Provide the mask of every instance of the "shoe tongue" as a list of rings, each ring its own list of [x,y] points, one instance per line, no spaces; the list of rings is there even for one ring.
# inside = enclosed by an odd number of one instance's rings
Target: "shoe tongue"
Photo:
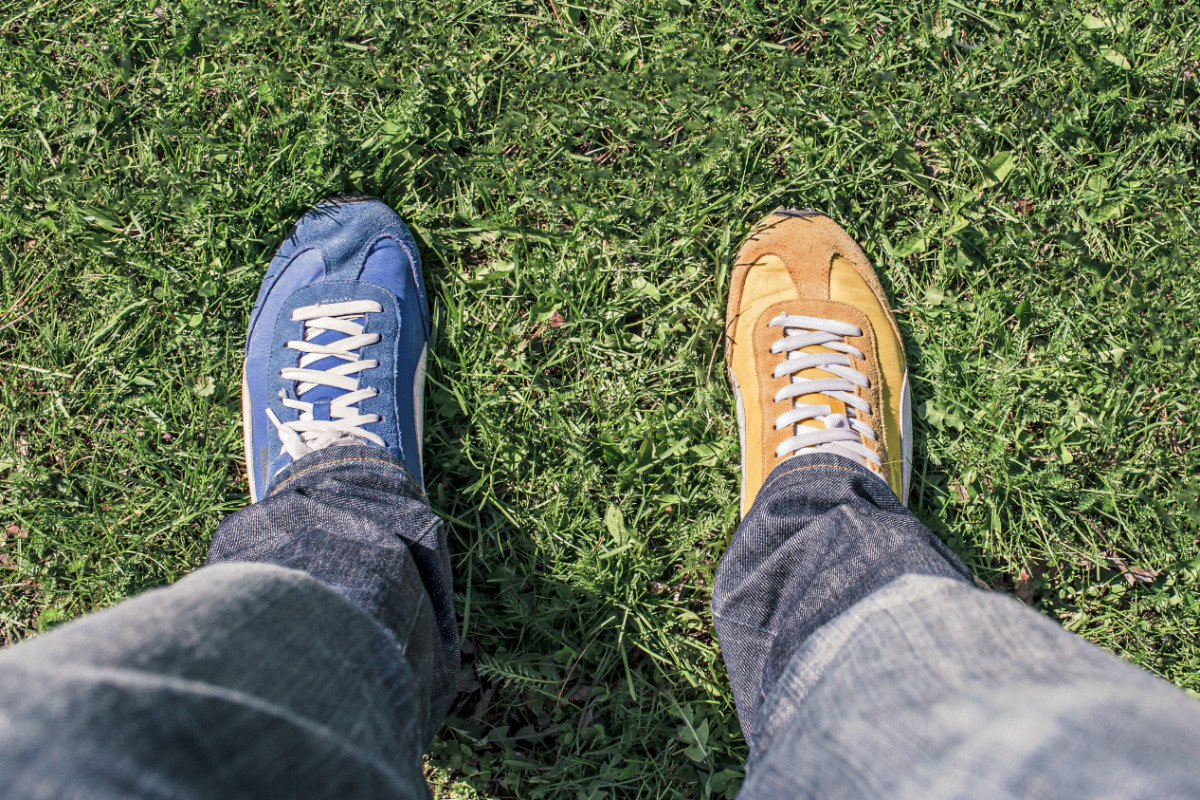
[[[805,405],[829,405],[832,414],[847,416],[847,408],[844,401],[819,393],[812,393],[795,397],[794,402],[796,406]],[[811,368],[795,373],[792,377],[792,382],[798,382],[802,380],[822,380],[839,377],[819,368]],[[827,353],[837,352],[819,345],[802,348],[801,352],[808,354]],[[825,430],[827,425],[819,419],[807,419],[799,425]]]
[[[345,390],[325,385],[318,385],[308,391],[300,399],[305,402],[327,404],[334,399],[347,393]],[[321,371],[330,369],[346,362],[342,359],[333,356],[320,359],[307,365],[307,369]],[[336,331],[324,331],[308,341],[318,344],[329,344],[341,340],[345,335]],[[293,392],[299,386],[299,382],[295,382]]]
[[[843,414],[835,412],[825,418],[824,428],[828,430],[841,429],[849,429],[851,426],[848,418]]]

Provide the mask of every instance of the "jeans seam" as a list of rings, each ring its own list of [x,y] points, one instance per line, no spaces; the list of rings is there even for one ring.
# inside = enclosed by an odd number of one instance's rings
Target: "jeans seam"
[[[380,463],[398,469],[407,474],[407,470],[389,461],[373,458],[345,458],[323,462],[301,470],[289,476],[277,486],[272,489],[268,496],[272,496],[289,483],[295,479],[309,472],[328,466],[346,463],[359,462]],[[418,491],[419,496],[424,499],[425,493]]]
[[[789,475],[793,474],[800,471],[815,469],[836,469],[854,474],[858,474],[858,470],[851,468],[838,465],[828,464],[818,464],[814,465],[804,466],[789,470],[769,480],[763,487],[760,493],[765,491],[775,483]]]

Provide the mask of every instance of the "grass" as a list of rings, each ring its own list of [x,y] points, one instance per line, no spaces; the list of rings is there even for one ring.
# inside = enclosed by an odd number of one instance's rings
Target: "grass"
[[[919,433],[912,507],[988,584],[1017,594],[1072,630],[1187,689],[1200,690],[1200,541],[1198,156],[1200,24],[1190,2],[805,2],[379,2],[0,2],[0,578],[0,643],[13,641],[197,569],[217,522],[247,502],[239,432],[239,347],[262,269],[293,220],[323,195],[357,189],[384,197],[412,223],[426,259],[435,327],[427,426],[427,477],[433,504],[449,521],[466,654],[461,696],[428,761],[440,797],[733,797],[745,753],[707,610],[714,568],[737,523],[737,444],[719,342],[729,261],[747,227],[777,204],[811,205],[839,219],[877,262],[909,342]]]

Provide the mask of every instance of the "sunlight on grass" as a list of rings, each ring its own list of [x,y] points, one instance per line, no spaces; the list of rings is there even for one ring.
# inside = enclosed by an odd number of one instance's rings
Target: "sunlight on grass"
[[[0,644],[180,577],[200,565],[217,521],[247,502],[239,427],[240,353],[247,316],[268,258],[299,214],[325,195],[356,189],[386,198],[412,225],[425,257],[435,328],[427,404],[426,470],[431,500],[450,526],[466,655],[459,700],[429,759],[430,776],[447,797],[733,797],[746,753],[707,609],[713,571],[737,522],[737,437],[719,344],[730,260],[748,226],[779,204],[815,207],[839,220],[877,262],[909,344],[918,435],[912,507],[991,586],[1017,594],[1075,632],[1187,688],[1200,689],[1200,552],[1199,405],[1198,50],[1195,17],[1187,3],[1047,4],[1043,15],[1018,2],[879,3],[623,2],[270,2],[152,4],[100,0],[89,5],[0,2],[0,588]]]

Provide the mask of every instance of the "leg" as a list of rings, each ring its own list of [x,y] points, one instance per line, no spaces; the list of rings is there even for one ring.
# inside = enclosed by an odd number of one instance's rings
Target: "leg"
[[[427,505],[420,488],[398,459],[375,447],[337,446],[318,451],[285,468],[273,480],[269,496],[227,518],[216,532],[209,554],[210,565],[231,562],[263,562],[303,571],[357,606],[384,627],[417,680],[422,750],[428,746],[453,697],[459,662],[457,631],[452,604],[449,553],[440,522]]]
[[[406,470],[375,448],[341,447],[316,453],[279,474],[272,496],[226,519],[214,539],[210,566],[170,588],[157,590],[0,653],[0,771],[9,797],[307,797],[428,796],[419,761],[449,703],[457,662],[456,636],[448,596],[448,564],[439,526]]]
[[[449,706],[458,664],[457,636],[451,603],[449,558],[439,522],[425,502],[420,482],[421,389],[428,320],[416,247],[400,219],[378,200],[356,199],[323,203],[299,222],[271,265],[253,314],[247,348],[243,405],[252,505],[224,521],[213,540],[209,566],[174,587],[154,592],[0,654],[0,770],[7,793],[17,797],[427,796],[419,759]]]
[[[420,771],[421,731],[416,721],[419,692],[414,675],[382,628],[346,601],[303,573],[272,566],[243,564],[206,568],[169,588],[156,590],[17,646],[0,655],[0,768],[7,797],[165,798],[419,796],[426,792]]]
[[[752,756],[742,797],[985,796],[1089,797],[1094,796],[1196,796],[1200,791],[1195,751],[1200,739],[1200,705],[1170,685],[1081,640],[1011,598],[975,589],[958,561],[865,468],[835,456],[815,455],[784,462],[771,476],[718,569],[713,611]]]
[[[1195,749],[1200,740],[1200,705],[1165,683],[1076,638],[1013,600],[975,589],[964,566],[906,510],[911,440],[907,370],[900,333],[868,259],[843,229],[816,212],[782,209],[765,218],[743,245],[733,272],[727,316],[726,354],[737,403],[742,452],[743,522],[718,570],[713,597],[714,616],[751,756],[742,793],[745,798],[903,796],[1030,796],[1047,797],[1200,795]]]

